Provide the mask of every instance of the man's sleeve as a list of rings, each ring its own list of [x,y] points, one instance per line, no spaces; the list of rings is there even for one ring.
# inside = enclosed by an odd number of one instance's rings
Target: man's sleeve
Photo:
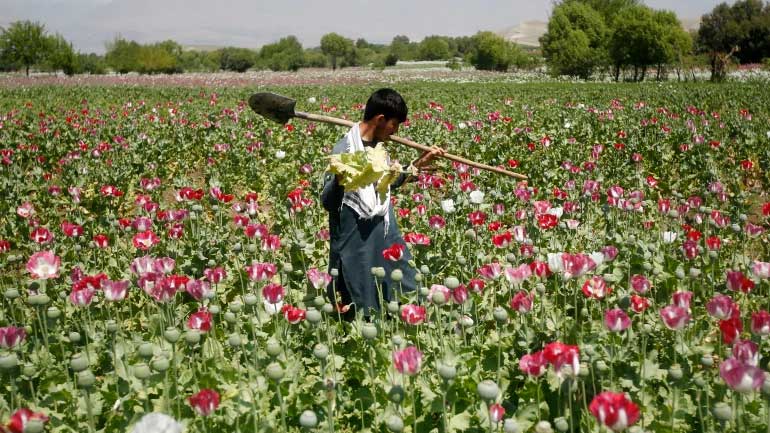
[[[341,206],[344,193],[344,187],[340,185],[335,174],[328,172],[324,173],[324,184],[320,199],[323,206],[326,210],[330,212],[338,210]],[[331,153],[333,154],[337,154],[341,153],[344,146],[344,139],[336,143]]]
[[[339,183],[335,174],[327,172],[324,177],[324,186],[321,195],[321,202],[323,206],[327,211],[331,212],[339,209],[342,203],[342,199],[344,194],[344,188]]]

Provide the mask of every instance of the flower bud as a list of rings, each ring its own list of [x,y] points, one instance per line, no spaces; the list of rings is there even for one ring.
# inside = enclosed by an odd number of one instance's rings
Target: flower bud
[[[22,374],[28,378],[32,378],[35,374],[37,372],[37,368],[34,364],[28,363],[22,367]]]

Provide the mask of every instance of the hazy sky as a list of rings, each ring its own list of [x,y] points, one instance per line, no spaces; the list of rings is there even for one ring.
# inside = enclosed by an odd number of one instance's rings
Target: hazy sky
[[[125,0],[0,0],[0,27],[16,20],[30,20],[43,22],[49,32],[58,32],[73,43],[76,49],[85,52],[104,52],[104,43],[119,34],[125,38],[145,42],[172,39],[184,45],[231,45],[255,48],[290,34],[296,35],[305,47],[319,46],[321,35],[333,31],[353,39],[362,37],[371,42],[389,42],[394,35],[403,34],[414,40],[420,40],[427,35],[470,35],[480,30],[498,31],[528,20],[547,21],[552,5],[551,0],[388,0],[382,1],[362,0]],[[712,9],[721,0],[646,0],[648,6],[673,10],[683,19],[697,18]]]

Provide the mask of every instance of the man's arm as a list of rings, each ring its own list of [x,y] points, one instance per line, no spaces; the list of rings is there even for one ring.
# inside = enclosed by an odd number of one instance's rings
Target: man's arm
[[[344,187],[339,184],[337,175],[327,172],[324,178],[324,186],[321,195],[321,203],[326,210],[330,212],[338,210],[341,206],[344,193]]]

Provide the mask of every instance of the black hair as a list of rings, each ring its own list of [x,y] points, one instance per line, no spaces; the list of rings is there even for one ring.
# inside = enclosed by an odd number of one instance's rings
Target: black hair
[[[387,88],[383,88],[374,92],[367,101],[364,113],[364,121],[370,120],[380,114],[384,115],[386,119],[396,118],[400,123],[406,121],[408,112],[407,106],[401,95],[393,89]]]

